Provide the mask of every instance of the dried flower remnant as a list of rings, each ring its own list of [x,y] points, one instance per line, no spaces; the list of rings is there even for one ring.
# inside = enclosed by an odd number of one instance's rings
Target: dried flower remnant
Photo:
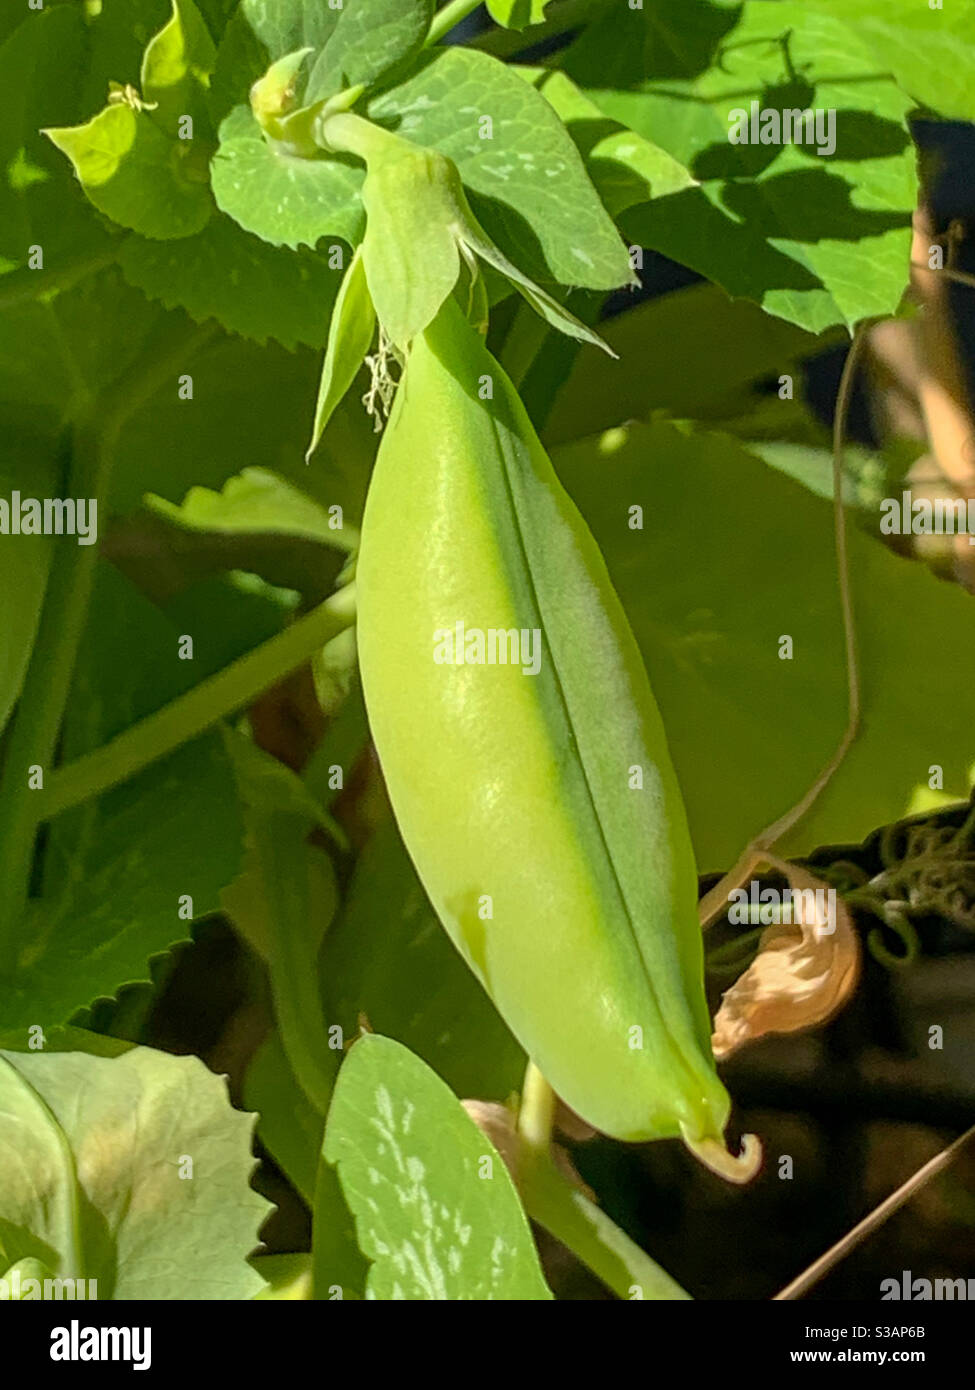
[[[518,1134],[516,1117],[512,1110],[502,1104],[467,1098],[462,1104],[468,1115],[489,1139],[497,1150],[517,1186],[518,1179],[518,1164],[519,1150],[522,1142]],[[576,1169],[567,1151],[560,1145],[552,1143],[550,1150],[551,1158],[556,1168],[571,1185],[593,1203],[599,1202],[597,1196],[584,1181]]]
[[[786,863],[781,866],[800,905],[799,921],[773,924],[762,936],[757,957],[724,996],[714,1022],[712,1046],[716,1059],[726,1058],[746,1044],[769,1033],[789,1033],[821,1024],[834,1015],[849,999],[859,978],[861,957],[860,944],[847,909],[839,898],[832,913],[821,908],[823,884],[803,869]]]

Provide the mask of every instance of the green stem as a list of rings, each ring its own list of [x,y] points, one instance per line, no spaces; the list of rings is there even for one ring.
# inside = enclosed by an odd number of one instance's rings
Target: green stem
[[[32,270],[21,268],[12,271],[0,279],[0,309],[6,309],[37,300],[46,295],[70,288],[89,276],[117,261],[119,248],[116,243],[108,247],[72,262],[59,265],[48,270]]]
[[[0,976],[15,969],[18,930],[26,907],[37,824],[37,805],[46,792],[28,786],[29,768],[38,765],[49,779],[60,727],[88,609],[97,558],[97,547],[61,544],[55,554],[32,656],[12,726],[0,786],[0,881],[4,891],[0,907]],[[103,497],[111,453],[110,443],[87,424],[76,429],[66,496],[93,498]]]
[[[773,1297],[773,1301],[786,1301],[800,1299],[820,1280],[866,1238],[885,1222],[935,1176],[941,1173],[951,1165],[966,1145],[975,1139],[975,1125],[925,1164],[911,1177],[785,1288]]]
[[[33,652],[11,728],[0,784],[0,977],[15,970],[24,913],[28,897],[37,828],[48,813],[42,809],[50,789],[30,791],[27,768],[37,764],[50,779],[58,738],[89,605],[97,561],[97,547],[62,544],[55,554]],[[104,507],[115,452],[124,423],[218,330],[212,323],[173,344],[167,327],[134,365],[111,385],[105,396],[90,403],[74,429],[67,495],[94,498]]]
[[[560,1172],[548,1156],[529,1150],[519,1152],[518,1185],[528,1215],[570,1250],[620,1298],[628,1300],[687,1301],[692,1297]]]
[[[867,344],[870,321],[862,320],[857,327],[843,368],[834,415],[833,430],[833,493],[834,539],[845,646],[848,698],[847,727],[834,753],[803,797],[783,815],[754,838],[752,845],[764,848],[776,843],[804,817],[842,764],[859,731],[861,715],[860,675],[847,543],[846,515],[843,497],[844,459],[846,429],[855,378]]]
[[[424,45],[428,47],[438,43],[465,18],[478,8],[483,0],[451,0],[434,15]]]
[[[105,745],[57,770],[42,798],[38,796],[38,820],[49,819],[128,778],[217,723],[220,719],[252,702],[262,692],[304,663],[332,638],[354,622],[352,587],[330,597],[305,617],[155,713],[136,723]]]
[[[385,152],[391,154],[415,148],[401,137],[352,112],[338,111],[330,113],[323,112],[321,118],[317,123],[315,137],[319,146],[329,152],[352,154],[368,164],[371,159]]]
[[[519,1141],[516,1182],[528,1215],[568,1248],[618,1296],[628,1300],[637,1297],[650,1300],[685,1300],[691,1297],[558,1169],[551,1158],[551,1141],[557,1101],[554,1092],[535,1064],[529,1060],[524,1079],[517,1126]]]
[[[706,968],[709,972],[730,969],[737,971],[743,968],[743,960],[749,956],[757,945],[766,928],[761,926],[750,931],[741,934],[723,946],[706,953]]]
[[[530,1059],[526,1068],[518,1117],[518,1133],[523,1145],[540,1154],[548,1154],[554,1122],[556,1100],[554,1092],[535,1064]]]

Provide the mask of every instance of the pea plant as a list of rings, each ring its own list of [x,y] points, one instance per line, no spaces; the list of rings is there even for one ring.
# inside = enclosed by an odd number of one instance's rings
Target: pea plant
[[[204,0],[9,0],[0,19],[0,884],[0,1282],[8,1298],[37,1298],[65,1280],[95,1299],[686,1299],[716,1292],[642,1236],[634,1209],[668,1185],[718,1195],[744,1227],[751,1194],[795,1180],[798,1161],[761,1123],[762,1092],[735,1106],[738,1055],[822,1033],[884,981],[921,966],[934,920],[972,950],[972,653],[968,538],[970,413],[948,291],[969,292],[957,227],[938,217],[918,131],[975,119],[971,0],[486,0]],[[870,432],[847,444],[855,388],[913,347],[913,410],[876,387]],[[830,1266],[828,1234],[756,1297],[800,1297]],[[964,1040],[930,1003],[915,1021],[956,1068]],[[944,485],[910,494],[926,459]],[[812,388],[838,363],[824,410]],[[624,1174],[645,1153],[651,1175]]]

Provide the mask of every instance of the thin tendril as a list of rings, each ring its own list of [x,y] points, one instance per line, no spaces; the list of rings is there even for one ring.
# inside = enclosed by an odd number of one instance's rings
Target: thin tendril
[[[755,837],[752,843],[756,848],[767,848],[780,838],[802,818],[824,789],[842,763],[858,732],[861,712],[861,692],[848,554],[846,520],[842,490],[845,437],[854,381],[866,340],[866,324],[860,324],[857,329],[843,369],[833,423],[833,480],[834,534],[845,642],[848,692],[848,720],[846,729],[836,750],[805,795],[783,815]]]

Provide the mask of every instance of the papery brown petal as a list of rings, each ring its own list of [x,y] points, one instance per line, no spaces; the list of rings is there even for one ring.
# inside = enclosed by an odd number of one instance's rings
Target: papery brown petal
[[[513,1112],[503,1104],[472,1099],[465,1099],[461,1103],[472,1120],[487,1136],[497,1150],[513,1178],[516,1178],[517,1155],[519,1143]]]
[[[836,894],[834,912],[823,913],[817,903],[800,899],[801,922],[774,924],[763,934],[756,959],[723,997],[715,1019],[712,1046],[716,1059],[724,1059],[747,1043],[769,1033],[789,1033],[823,1023],[841,1008],[851,995],[859,977],[861,954],[859,940],[845,905]],[[781,867],[794,891],[828,891],[828,886],[797,866],[784,863]]]
[[[469,1099],[461,1101],[464,1109],[495,1146],[516,1184],[518,1179],[517,1166],[518,1154],[521,1141],[517,1132],[515,1116],[509,1108],[499,1103]],[[567,1180],[590,1201],[596,1203],[598,1199],[576,1170],[568,1153],[562,1146],[553,1143],[550,1150],[553,1163]],[[580,1125],[588,1131],[585,1137],[589,1137],[596,1132],[579,1121]]]

